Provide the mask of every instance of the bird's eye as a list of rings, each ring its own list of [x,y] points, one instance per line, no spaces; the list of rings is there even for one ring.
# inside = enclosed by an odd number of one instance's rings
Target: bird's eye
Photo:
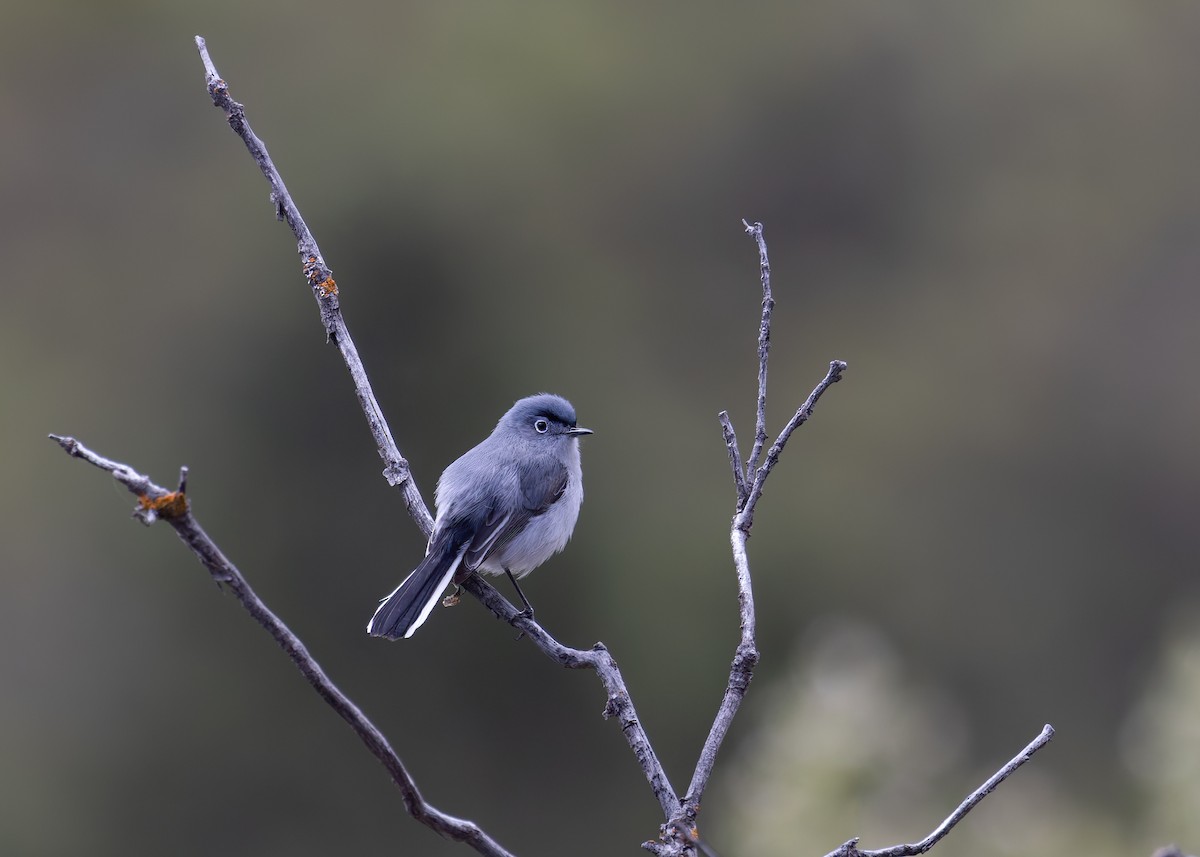
[[[534,421],[534,428],[539,433],[545,433],[548,431],[549,425],[548,421],[543,418],[539,418]]]

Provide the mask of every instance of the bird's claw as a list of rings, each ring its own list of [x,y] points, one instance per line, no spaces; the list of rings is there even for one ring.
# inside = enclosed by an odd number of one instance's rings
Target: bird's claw
[[[528,606],[514,615],[509,621],[514,626],[521,620],[528,620],[533,623],[534,617],[534,612],[532,606]],[[525,632],[521,630],[515,640],[519,641],[525,636]]]

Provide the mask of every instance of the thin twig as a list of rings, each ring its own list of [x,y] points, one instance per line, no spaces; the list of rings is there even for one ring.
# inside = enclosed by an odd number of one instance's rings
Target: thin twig
[[[899,845],[873,850],[861,850],[857,848],[858,839],[852,839],[830,853],[825,857],[909,857],[926,853],[1002,782],[1049,742],[1056,732],[1050,724],[1046,724],[1040,734],[1019,753],[966,798],[942,823],[923,839],[916,843]]]
[[[742,223],[747,233],[754,237],[759,251],[760,267],[760,276],[763,294],[758,343],[758,388],[754,444],[745,469],[745,474],[752,474],[757,470],[762,449],[767,439],[766,420],[767,380],[771,325],[774,302],[771,287],[771,272],[767,249],[763,233],[763,226],[759,221],[752,224],[743,219]]]
[[[827,374],[817,385],[786,425],[770,448],[762,465],[754,472],[747,501],[740,515],[747,530],[752,526],[754,509],[762,495],[765,482],[777,463],[784,448],[795,429],[807,422],[816,404],[829,386],[840,381],[843,373],[847,367],[847,362],[834,360],[830,362]]]
[[[737,495],[737,507],[741,508],[748,495],[748,488],[746,476],[740,456],[736,434],[727,411],[721,411],[718,416],[719,421],[722,427],[723,435],[729,456]]]
[[[228,560],[195,519],[183,491],[169,491],[125,465],[96,454],[73,438],[49,435],[69,454],[106,471],[139,498],[133,515],[147,525],[161,518],[169,523],[219,585],[233,594],[254,619],[266,629],[324,701],[347,722],[367,747],[381,762],[400,791],[407,811],[417,820],[444,836],[467,844],[487,857],[509,857],[513,856],[473,822],[446,814],[424,800],[415,782],[383,734],[328,677],[297,636],[260,599],[236,567]],[[180,489],[185,486],[186,468]]]
[[[295,237],[303,271],[317,302],[328,339],[336,344],[350,373],[356,393],[379,452],[385,463],[383,474],[391,486],[401,486],[403,498],[409,513],[427,538],[432,531],[433,520],[413,479],[408,462],[399,451],[366,375],[365,370],[341,313],[337,286],[316,242],[291,197],[262,140],[253,132],[246,118],[243,106],[231,98],[227,84],[219,75],[209,55],[204,38],[197,34],[195,42],[206,71],[206,84],[214,105],[225,111],[229,125],[242,140],[269,183],[277,217],[287,222]]]
[[[755,240],[758,249],[763,296],[759,333],[759,376],[754,446],[745,469],[741,465],[735,432],[726,410],[718,415],[730,459],[737,496],[736,510],[731,525],[730,540],[737,581],[741,635],[731,665],[729,677],[719,708],[704,744],[683,803],[685,817],[695,818],[719,751],[748,688],[760,656],[756,646],[756,616],[751,575],[746,546],[753,523],[754,509],[762,494],[766,479],[775,467],[791,433],[807,420],[824,390],[839,379],[847,364],[833,360],[828,373],[785,427],[769,450],[763,464],[758,463],[767,437],[765,423],[767,380],[772,314],[774,303],[770,282],[770,264],[761,222],[752,224],[742,220],[745,229]]]
[[[461,585],[499,618],[521,630],[543,653],[562,666],[573,669],[593,669],[605,687],[608,697],[603,716],[607,719],[616,718],[661,806],[666,818],[671,819],[680,814],[680,802],[666,775],[640,722],[617,663],[602,642],[587,650],[570,648],[560,643],[534,621],[520,611],[477,575],[472,575]]]

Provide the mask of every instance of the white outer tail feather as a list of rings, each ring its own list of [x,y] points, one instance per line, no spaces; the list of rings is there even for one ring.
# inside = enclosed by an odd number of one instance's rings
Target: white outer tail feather
[[[427,619],[435,605],[441,600],[442,594],[450,582],[461,563],[465,550],[465,545],[463,550],[459,552],[452,564],[448,567],[434,593],[423,607],[415,622],[405,631],[404,638],[409,638]],[[416,571],[415,568],[392,592],[380,599],[379,606],[369,622],[366,628],[368,634],[374,634],[373,626],[383,605],[404,586]]]

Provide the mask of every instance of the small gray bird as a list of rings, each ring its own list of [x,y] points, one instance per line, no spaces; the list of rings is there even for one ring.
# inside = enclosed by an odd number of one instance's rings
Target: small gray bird
[[[565,547],[575,527],[583,495],[578,437],[593,433],[590,429],[577,427],[575,410],[567,400],[556,395],[541,394],[518,400],[500,420],[489,437],[448,466],[439,480],[435,496],[437,514],[425,558],[395,590],[383,599],[366,628],[370,635],[393,639],[411,636],[425,621],[449,583],[475,571],[508,575],[530,616],[533,610],[516,582]]]

